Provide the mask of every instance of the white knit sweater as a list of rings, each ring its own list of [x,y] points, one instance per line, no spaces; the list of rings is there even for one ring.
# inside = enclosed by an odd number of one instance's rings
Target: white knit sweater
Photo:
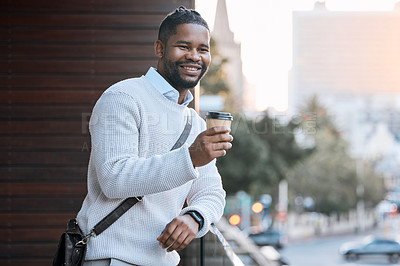
[[[88,193],[77,216],[80,227],[86,234],[98,222],[128,197],[144,195],[144,199],[133,207],[99,236],[89,239],[86,260],[114,258],[138,265],[177,265],[180,259],[178,253],[174,251],[168,253],[158,245],[157,238],[167,224],[174,218],[190,210],[196,210],[205,218],[204,226],[196,237],[201,237],[208,231],[211,223],[218,221],[222,214],[225,201],[225,192],[222,187],[220,176],[215,165],[215,160],[203,167],[194,168],[191,161],[188,148],[200,132],[205,131],[205,123],[194,110],[172,102],[159,93],[144,76],[137,78],[124,80],[115,84],[105,91],[94,107],[90,123],[92,149],[88,169]],[[170,150],[183,130],[188,113],[192,116],[193,126],[187,141],[181,148],[171,151]],[[187,198],[188,207],[181,209]]]

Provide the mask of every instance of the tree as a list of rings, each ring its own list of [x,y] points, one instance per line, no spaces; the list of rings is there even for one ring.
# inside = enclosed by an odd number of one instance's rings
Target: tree
[[[355,207],[357,200],[356,192],[357,180],[354,164],[347,154],[347,145],[342,139],[338,139],[333,135],[331,131],[326,129],[319,129],[315,137],[315,148],[313,154],[302,162],[298,164],[293,168],[289,177],[289,186],[295,195],[307,196],[312,197],[316,205],[316,211],[328,214],[332,212],[344,212]]]
[[[255,197],[267,193],[271,194],[279,181],[286,178],[286,174],[290,167],[297,161],[307,155],[307,149],[300,148],[295,141],[293,133],[298,124],[292,121],[285,125],[273,118],[266,111],[259,121],[249,120],[240,115],[236,115],[232,125],[232,135],[234,136],[233,149],[229,150],[226,156],[218,159],[217,164],[222,177],[224,186],[228,194],[233,194],[240,190],[244,190]]]
[[[271,155],[267,164],[272,168],[277,181],[280,181],[286,178],[287,170],[300,160],[310,154],[309,149],[304,149],[297,144],[295,137],[295,133],[300,124],[294,119],[290,120],[287,124],[283,124],[279,119],[270,117],[267,111],[263,118],[255,124],[255,129],[259,136],[263,141],[266,146],[270,148]]]
[[[315,123],[316,129],[315,134],[309,134],[302,140],[314,145],[313,153],[292,168],[288,176],[290,192],[291,191],[292,198],[298,196],[314,198],[315,206],[315,210],[322,213],[329,214],[335,212],[346,212],[356,207],[357,201],[362,198],[369,206],[376,204],[382,196],[383,192],[381,178],[365,165],[365,170],[362,178],[357,170],[357,161],[350,157],[348,150],[350,145],[341,137],[340,132],[333,123],[332,119],[325,109],[319,104],[317,98],[313,97],[306,107],[301,111],[300,116],[304,125],[312,116],[316,119]],[[360,184],[364,186],[364,195],[356,195],[357,188]]]
[[[269,151],[257,134],[254,133],[251,129],[251,121],[247,120],[244,116],[236,115],[232,123],[232,134],[234,137],[232,149],[228,151],[225,157],[218,158],[217,163],[218,168],[223,180],[224,187],[228,194],[233,194],[241,190],[249,192],[251,184],[258,179],[266,179],[264,183],[269,183],[268,179],[265,175],[265,163],[269,155]]]

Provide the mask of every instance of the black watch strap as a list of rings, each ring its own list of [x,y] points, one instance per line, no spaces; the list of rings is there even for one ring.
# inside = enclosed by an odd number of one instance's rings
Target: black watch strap
[[[204,224],[204,219],[199,212],[192,210],[187,212],[184,214],[189,214],[199,225],[199,231],[201,230]]]

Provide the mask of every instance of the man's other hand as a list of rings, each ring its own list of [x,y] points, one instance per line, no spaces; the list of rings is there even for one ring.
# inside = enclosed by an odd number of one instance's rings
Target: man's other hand
[[[189,215],[185,214],[186,215],[176,217],[168,224],[166,226],[160,235],[157,239],[159,241],[159,245],[163,248],[168,248],[167,251],[170,252],[174,250],[178,251],[184,249],[195,237],[198,231],[199,224]]]

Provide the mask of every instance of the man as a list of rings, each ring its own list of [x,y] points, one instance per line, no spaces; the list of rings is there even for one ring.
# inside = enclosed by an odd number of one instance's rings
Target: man
[[[205,123],[193,109],[188,109],[187,105],[193,98],[189,90],[195,86],[206,72],[210,62],[210,34],[207,24],[201,16],[195,11],[180,7],[164,19],[160,26],[158,39],[155,43],[155,53],[158,58],[157,69],[150,68],[144,77],[124,80],[113,85],[104,92],[94,107],[90,123],[92,147],[88,171],[88,192],[77,218],[79,224],[85,235],[98,222],[128,197],[143,196],[143,200],[135,205],[105,231],[88,242],[85,265],[177,265],[180,259],[177,251],[183,249],[196,237],[200,237],[206,234],[211,224],[219,220],[223,212],[225,195],[215,163],[215,158],[226,155],[226,150],[231,148],[232,137],[228,128],[216,127],[205,130]],[[192,128],[186,143],[178,149],[170,150],[184,129],[188,116],[192,117]],[[186,200],[187,206],[182,209]]]

